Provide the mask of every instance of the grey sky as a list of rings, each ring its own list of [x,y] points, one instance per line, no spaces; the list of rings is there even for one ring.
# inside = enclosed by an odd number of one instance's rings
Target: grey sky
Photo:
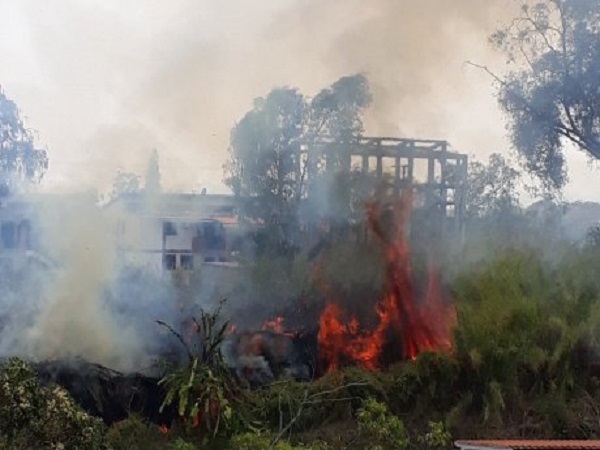
[[[491,51],[485,38],[502,20],[511,16],[512,0],[421,0],[212,0],[0,0],[0,82],[8,96],[18,103],[30,127],[39,131],[39,141],[49,146],[51,167],[43,183],[44,189],[105,189],[118,168],[143,174],[153,146],[159,149],[163,185],[167,188],[188,190],[205,186],[212,192],[223,191],[221,166],[227,156],[229,129],[251,106],[252,99],[277,86],[292,85],[311,95],[344,74],[364,70],[373,83],[374,105],[367,118],[367,133],[450,140],[454,148],[484,158],[492,152],[508,150],[503,120],[494,98],[489,77],[464,63],[472,59],[501,71],[503,59]],[[589,168],[584,154],[573,154],[569,159],[571,180],[565,195],[570,199],[600,200],[598,169]]]

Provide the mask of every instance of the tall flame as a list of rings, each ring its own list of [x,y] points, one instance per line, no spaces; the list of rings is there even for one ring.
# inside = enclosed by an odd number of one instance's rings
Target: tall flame
[[[412,201],[410,197],[404,195],[393,205],[394,221],[394,229],[392,233],[384,232],[379,219],[380,205],[374,202],[367,206],[367,218],[370,229],[384,248],[386,268],[386,281],[383,294],[375,306],[379,322],[371,331],[361,331],[361,325],[356,317],[350,316],[335,301],[331,288],[322,275],[323,271],[317,269],[317,282],[328,301],[320,318],[318,338],[320,359],[325,371],[337,370],[344,363],[357,363],[368,369],[376,369],[381,366],[382,355],[384,347],[389,341],[389,333],[392,332],[400,340],[403,359],[415,359],[421,351],[450,350],[452,347],[451,333],[456,318],[454,308],[444,301],[442,293],[439,272],[433,268],[429,269],[427,288],[423,298],[417,299],[414,287],[407,233]]]

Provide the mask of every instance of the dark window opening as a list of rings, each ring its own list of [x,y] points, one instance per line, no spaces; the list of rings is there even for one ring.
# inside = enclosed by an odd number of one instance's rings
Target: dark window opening
[[[211,222],[203,224],[202,230],[203,240],[205,244],[205,248],[208,250],[225,250],[225,232],[224,228],[222,224],[218,222]]]
[[[14,249],[16,246],[16,241],[15,224],[12,222],[4,222],[2,224],[0,232],[2,240],[3,247],[6,249]]]
[[[172,236],[177,235],[177,228],[175,224],[172,222],[166,221],[164,222],[163,223],[163,235],[168,236]]]
[[[211,263],[216,261],[214,257],[205,257],[204,260],[206,262]]]
[[[168,270],[175,270],[176,268],[176,255],[174,254],[167,254],[163,256],[163,267]]]
[[[186,254],[182,254],[180,257],[181,264],[181,268],[185,270],[193,270],[194,266],[194,260],[193,255]]]

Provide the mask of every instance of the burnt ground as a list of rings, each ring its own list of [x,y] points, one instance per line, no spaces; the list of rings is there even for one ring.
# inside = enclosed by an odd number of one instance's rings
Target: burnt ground
[[[107,425],[126,419],[131,413],[135,413],[158,425],[170,425],[175,417],[175,409],[166,407],[163,413],[159,411],[164,394],[162,389],[158,384],[159,379],[139,374],[123,374],[105,367],[79,359],[73,360],[57,360],[38,363],[33,365],[43,385],[57,384],[67,390],[76,402],[86,411],[92,415],[102,418]]]

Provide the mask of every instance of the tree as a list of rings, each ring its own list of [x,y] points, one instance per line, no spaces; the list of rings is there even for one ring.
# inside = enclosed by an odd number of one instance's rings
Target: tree
[[[6,195],[24,182],[39,182],[48,168],[48,158],[46,149],[36,148],[32,131],[25,127],[16,104],[6,96],[0,87],[0,195]]]
[[[140,181],[140,177],[134,173],[118,170],[113,181],[111,194],[110,195],[111,198],[116,198],[124,194],[137,193],[141,191]]]
[[[492,43],[506,55],[512,68],[504,78],[493,75],[498,83],[498,99],[509,120],[508,129],[514,145],[525,160],[528,169],[543,179],[549,187],[560,188],[567,182],[565,166],[564,149],[571,145],[584,151],[594,159],[600,158],[600,78],[598,74],[600,67],[600,3],[596,1],[568,0],[532,0],[523,4],[520,15],[491,37]]]
[[[159,193],[161,189],[160,178],[159,158],[157,150],[154,148],[147,168],[145,182],[145,189],[147,193],[154,194]]]
[[[302,148],[311,149],[316,142],[326,137],[341,142],[348,142],[363,133],[362,110],[369,104],[371,99],[366,78],[359,74],[341,78],[310,100],[295,88],[278,88],[273,90],[264,98],[255,99],[253,108],[236,124],[231,134],[230,161],[225,166],[225,183],[240,197],[254,199],[253,208],[245,211],[251,218],[260,220],[278,236],[287,239],[296,224],[297,214],[301,199],[306,195],[308,173],[315,177],[321,169],[320,158],[302,158]]]
[[[521,172],[513,167],[502,155],[495,153],[490,156],[487,164],[477,161],[473,161],[469,164],[466,201],[466,212],[468,218],[473,218],[492,215],[500,215],[519,210],[519,195],[518,190],[521,180]]]

